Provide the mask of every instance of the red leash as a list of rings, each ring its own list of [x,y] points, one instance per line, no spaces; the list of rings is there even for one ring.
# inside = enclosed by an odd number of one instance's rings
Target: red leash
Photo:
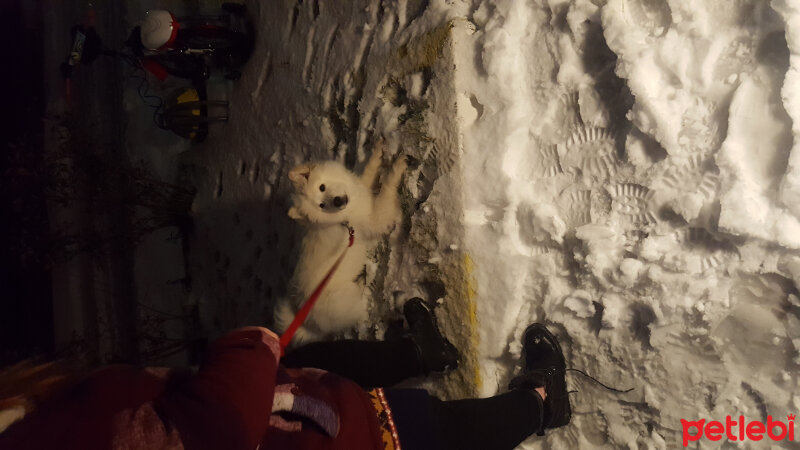
[[[348,229],[349,235],[349,244],[342,252],[326,275],[306,301],[297,313],[292,322],[280,338],[281,355],[285,355],[285,349],[291,341],[295,333],[305,320],[325,287],[343,259],[347,251],[354,244],[354,229],[346,224],[342,224]]]

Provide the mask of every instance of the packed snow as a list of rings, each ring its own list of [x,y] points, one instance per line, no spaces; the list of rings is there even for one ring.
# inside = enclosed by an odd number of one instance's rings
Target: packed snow
[[[351,334],[369,339],[381,338],[408,298],[419,295],[438,302],[437,315],[446,334],[463,353],[458,372],[412,383],[450,399],[501,393],[519,368],[521,334],[530,322],[545,322],[561,338],[569,366],[582,369],[615,388],[635,388],[627,394],[611,392],[578,375],[568,374],[574,415],[570,426],[525,441],[521,448],[673,448],[681,445],[681,419],[724,420],[727,415],[757,420],[800,413],[798,370],[800,361],[800,161],[800,7],[792,0],[507,0],[293,1],[247,2],[258,32],[257,46],[239,81],[220,84],[211,92],[230,101],[230,122],[212,128],[209,141],[173,159],[199,189],[193,210],[196,229],[191,245],[192,298],[203,312],[205,330],[214,335],[241,324],[271,323],[272,306],[286,291],[301,235],[289,216],[289,169],[304,161],[336,159],[359,172],[378,138],[386,139],[387,159],[405,153],[411,162],[401,189],[404,222],[370,251],[365,294],[371,302],[371,319]]]

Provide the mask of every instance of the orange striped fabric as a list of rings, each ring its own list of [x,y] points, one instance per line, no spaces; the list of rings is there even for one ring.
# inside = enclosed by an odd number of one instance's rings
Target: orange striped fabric
[[[379,388],[367,391],[367,392],[377,414],[382,434],[382,439],[385,450],[402,450],[400,444],[399,438],[390,407],[386,399],[383,389]]]

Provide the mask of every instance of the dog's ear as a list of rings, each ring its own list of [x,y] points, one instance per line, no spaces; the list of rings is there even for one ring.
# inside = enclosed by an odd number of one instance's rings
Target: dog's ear
[[[291,207],[288,212],[288,216],[291,218],[295,220],[299,220],[303,219],[303,217],[300,213],[298,209],[295,207]]]
[[[301,189],[304,188],[309,179],[310,173],[313,169],[315,165],[309,164],[302,164],[290,170],[289,174],[289,178],[297,189]]]

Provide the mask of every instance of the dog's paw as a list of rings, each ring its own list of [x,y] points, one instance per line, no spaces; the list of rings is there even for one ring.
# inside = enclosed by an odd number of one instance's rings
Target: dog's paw
[[[384,156],[385,152],[385,139],[382,137],[378,137],[374,142],[370,156],[369,163],[375,165],[380,166]]]
[[[374,145],[372,152],[361,176],[362,181],[370,188],[372,187],[374,183],[383,159],[383,146],[381,140]]]
[[[299,191],[303,190],[310,176],[311,171],[315,168],[314,164],[302,164],[290,170],[288,176],[292,182],[295,188]]]
[[[296,220],[302,220],[304,217],[296,207],[291,207],[288,212],[288,216],[293,219]]]
[[[408,168],[408,164],[406,156],[401,154],[395,161],[393,165],[392,169],[395,174],[402,174]]]
[[[373,152],[383,153],[385,146],[386,140],[382,135],[378,137],[375,140],[373,148]]]

